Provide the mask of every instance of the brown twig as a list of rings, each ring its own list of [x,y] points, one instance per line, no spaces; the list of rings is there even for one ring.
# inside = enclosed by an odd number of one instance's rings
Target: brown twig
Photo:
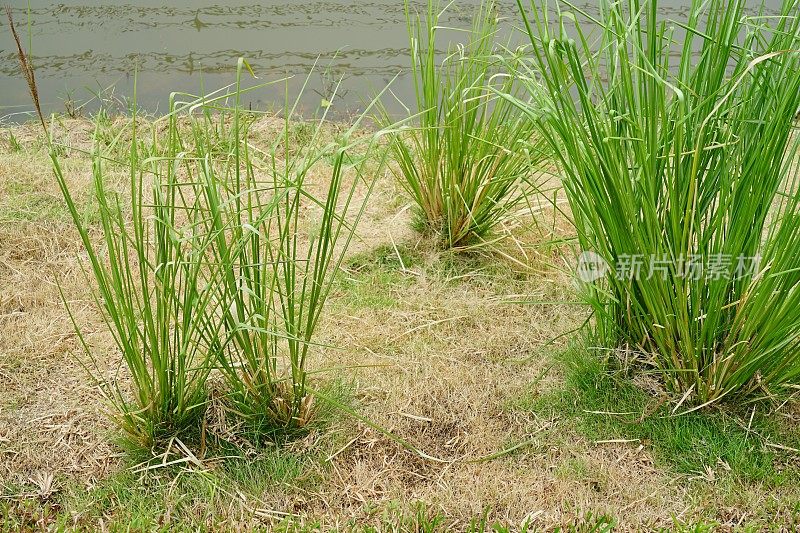
[[[22,73],[27,83],[39,118],[46,135],[47,129],[42,111],[41,112],[40,101],[33,67],[29,59],[22,46],[21,41],[15,27],[12,14],[11,6],[6,4],[5,9],[11,31],[16,43],[18,51],[18,56]]]

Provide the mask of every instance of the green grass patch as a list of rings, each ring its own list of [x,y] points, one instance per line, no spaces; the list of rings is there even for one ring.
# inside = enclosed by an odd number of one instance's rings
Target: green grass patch
[[[413,250],[403,245],[396,247],[384,245],[375,249],[358,254],[349,259],[337,281],[337,290],[341,295],[340,303],[349,307],[372,309],[386,309],[400,307],[402,300],[398,290],[409,287],[414,281],[414,276],[406,271],[420,265],[421,257]]]
[[[774,406],[756,403],[737,410],[730,408],[709,408],[685,414],[672,415],[675,399],[657,398],[634,383],[624,369],[610,365],[584,347],[575,345],[557,357],[565,376],[565,386],[543,393],[529,392],[513,406],[542,413],[556,413],[570,420],[576,430],[592,441],[619,439],[635,439],[652,453],[657,463],[686,475],[704,475],[709,467],[717,472],[728,472],[732,479],[745,482],[765,482],[770,485],[790,484],[798,473],[794,467],[783,467],[784,452],[768,447],[769,443],[798,448],[800,436],[795,428],[784,427],[771,411]]]
[[[205,461],[204,468],[168,467],[138,473],[128,467],[88,489],[75,483],[70,483],[60,492],[48,498],[26,497],[0,502],[0,531],[41,529],[47,526],[55,530],[95,530],[102,522],[109,531],[137,531],[212,530],[237,520],[260,522],[251,512],[266,493],[283,490],[290,485],[299,490],[317,485],[320,479],[314,466],[321,458],[311,453],[297,453],[274,447],[259,450],[254,456]]]
[[[11,181],[5,184],[0,205],[0,222],[35,222],[51,220],[58,221],[70,219],[70,213],[60,195],[51,195],[39,190],[35,190],[28,184],[23,181]]]
[[[531,533],[545,530],[530,522],[497,521],[490,519],[491,509],[487,508],[483,513],[467,521],[455,520],[438,507],[422,501],[405,502],[391,501],[382,505],[365,504],[367,517],[357,522],[352,520],[347,523],[334,525],[323,521],[287,520],[274,530],[294,533],[324,531],[376,533],[384,531],[418,533],[443,533],[451,531],[463,531],[467,533],[508,533],[512,532]],[[616,521],[611,516],[588,512],[564,524],[548,530],[558,533],[601,533],[615,530]]]
[[[34,187],[26,180],[26,176],[19,176],[18,180],[7,181],[0,189],[0,223],[7,222],[66,222],[72,220],[70,210],[59,193],[52,194]],[[83,223],[87,225],[99,224],[100,218],[99,205],[88,189],[76,195],[76,207]]]
[[[403,303],[402,290],[414,285],[420,277],[434,280],[448,288],[466,284],[475,289],[486,289],[493,292],[514,292],[514,286],[529,279],[529,274],[509,262],[489,253],[443,250],[429,255],[430,250],[413,248],[408,244],[398,244],[397,246],[383,245],[375,249],[355,255],[343,266],[345,272],[337,279],[338,304],[353,308],[380,309],[392,309],[401,307]]]
[[[504,290],[519,282],[528,281],[530,272],[525,270],[521,265],[515,265],[506,259],[486,251],[460,252],[448,250],[441,253],[438,258],[435,275],[446,284],[451,285],[468,282],[478,287],[487,287]]]

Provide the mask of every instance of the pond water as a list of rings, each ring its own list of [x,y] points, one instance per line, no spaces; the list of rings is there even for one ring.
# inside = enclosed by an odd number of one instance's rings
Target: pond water
[[[402,0],[329,0],[313,1],[270,0],[258,3],[236,0],[222,4],[211,1],[179,0],[168,6],[153,0],[134,0],[112,4],[97,0],[64,1],[57,3],[30,1],[29,24],[26,0],[11,0],[16,24],[26,47],[30,38],[38,83],[45,112],[61,110],[88,102],[86,110],[97,106],[97,95],[107,104],[125,108],[125,98],[132,96],[134,76],[137,80],[137,97],[140,105],[153,112],[166,109],[170,91],[207,92],[233,81],[238,56],[245,56],[261,80],[276,80],[290,75],[289,94],[296,94],[313,65],[317,64],[304,98],[305,109],[314,109],[340,79],[341,83],[336,109],[341,114],[354,113],[399,73],[391,88],[403,100],[411,95],[410,81],[401,75],[408,65],[408,44]],[[26,86],[20,77],[15,45],[6,24],[0,32],[0,117],[7,121],[23,120],[32,109]],[[447,26],[466,27],[478,0],[456,0],[443,21]],[[283,106],[285,85],[279,84],[248,97],[244,104],[256,107]],[[662,0],[659,7],[664,17],[682,19],[691,0]],[[515,0],[502,0],[498,8],[510,25],[519,19]],[[767,7],[777,9],[781,0],[768,0]]]

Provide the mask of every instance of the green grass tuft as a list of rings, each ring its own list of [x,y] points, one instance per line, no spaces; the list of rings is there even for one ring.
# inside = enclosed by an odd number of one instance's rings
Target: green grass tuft
[[[444,248],[469,248],[485,243],[496,228],[525,207],[537,189],[534,174],[543,157],[538,149],[529,145],[535,125],[511,103],[495,96],[494,91],[516,94],[518,81],[507,71],[501,71],[500,48],[496,44],[498,21],[495,3],[491,1],[481,2],[465,44],[457,47],[450,45],[443,61],[437,55],[438,35],[448,29],[439,21],[446,8],[437,0],[431,0],[424,15],[414,14],[409,2],[405,3],[416,101],[412,117],[414,123],[402,126],[392,138],[390,150],[398,168],[397,179],[413,199],[415,206],[414,227],[421,232],[433,234]],[[393,122],[385,108],[377,120],[387,127]]]
[[[693,0],[685,19],[672,24],[659,18],[659,3],[653,0],[599,1],[599,18],[588,21],[567,6],[552,19],[551,3],[534,1],[527,11],[518,0],[530,39],[530,62],[520,62],[531,94],[546,94],[540,107],[520,103],[539,124],[557,159],[582,250],[597,254],[611,268],[583,288],[595,314],[595,324],[606,347],[625,345],[655,366],[668,387],[697,405],[778,388],[800,380],[800,254],[800,172],[796,163],[800,153],[794,118],[800,105],[800,25],[797,0],[783,0],[777,4],[782,16],[763,16],[763,4],[755,16],[747,14],[744,0]],[[598,30],[593,37],[586,25]]]

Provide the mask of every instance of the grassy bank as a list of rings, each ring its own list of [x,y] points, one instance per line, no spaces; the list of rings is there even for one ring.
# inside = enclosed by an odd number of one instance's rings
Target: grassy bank
[[[482,2],[466,42],[439,59],[441,3],[431,0],[425,17],[406,7],[416,103],[398,123],[382,106],[393,93],[388,87],[348,123],[328,121],[337,105],[336,91],[321,101],[314,120],[303,120],[290,96],[279,114],[243,108],[241,97],[285,80],[243,87],[251,66],[241,57],[233,84],[200,97],[173,92],[165,116],[143,116],[132,99],[128,117],[100,112],[90,119],[42,116],[32,65],[7,13],[41,129],[32,124],[0,129],[0,386],[0,529],[150,530],[425,531],[795,530],[800,526],[800,451],[798,261],[800,206],[796,111],[800,103],[800,25],[794,0],[781,0],[783,17],[747,16],[743,0],[692,1],[681,46],[659,16],[658,3],[599,1],[598,19],[581,12],[601,32],[599,49],[571,12],[552,12],[547,2],[517,3],[529,44],[511,51],[495,41],[498,21],[493,1]]]
[[[782,397],[737,408],[722,406],[679,418],[670,416],[674,401],[659,384],[620,365],[607,367],[591,339],[566,334],[584,323],[590,310],[576,302],[571,275],[561,270],[571,251],[556,244],[574,237],[569,223],[551,208],[517,222],[510,237],[479,254],[442,253],[436,242],[412,232],[410,202],[388,170],[376,176],[373,194],[329,299],[310,372],[321,371],[346,403],[368,420],[443,462],[426,460],[357,419],[338,412],[304,438],[279,446],[249,442],[236,436],[215,407],[213,391],[219,380],[211,379],[212,400],[204,421],[205,439],[201,446],[170,445],[160,461],[138,468],[113,445],[114,429],[103,415],[103,398],[80,364],[82,350],[60,298],[56,278],[93,347],[102,376],[113,376],[119,365],[113,342],[91,300],[91,289],[80,275],[81,243],[54,179],[45,144],[35,124],[0,130],[0,387],[0,529],[60,528],[157,530],[171,527],[244,530],[254,528],[432,531],[479,530],[497,523],[500,530],[565,528],[578,531],[722,528],[791,529],[800,521],[798,405]],[[100,239],[98,208],[92,200],[89,149],[97,126],[112,140],[125,126],[126,118],[97,121],[63,119],[57,128],[64,174],[93,239]],[[279,118],[263,117],[251,124],[251,143],[267,147],[281,130]],[[332,162],[320,161],[309,175],[309,187],[324,191]],[[109,166],[107,187],[125,195],[127,174],[124,166]],[[307,141],[309,125],[295,122],[290,133]],[[330,137],[346,126],[327,125]]]

